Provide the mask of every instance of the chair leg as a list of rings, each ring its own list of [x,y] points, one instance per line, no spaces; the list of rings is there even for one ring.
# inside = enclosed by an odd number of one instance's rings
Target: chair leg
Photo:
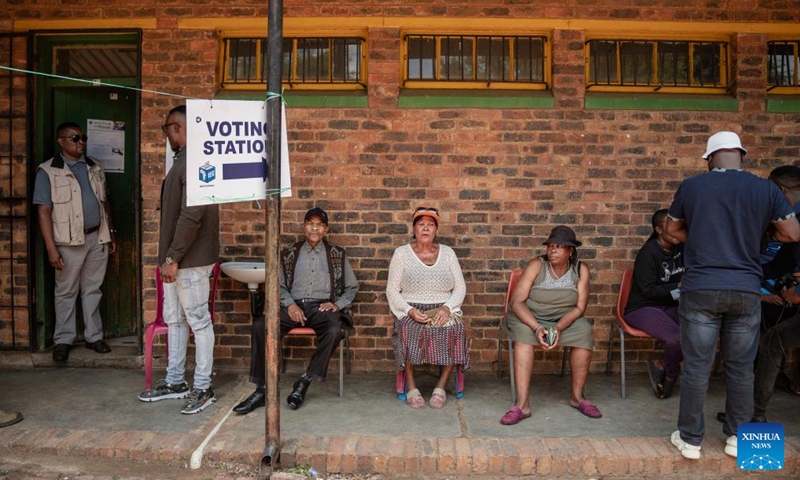
[[[279,371],[281,374],[285,374],[285,364],[283,351],[282,342],[279,342],[278,349],[279,347]]]
[[[621,382],[621,393],[622,399],[626,399],[626,379],[625,362],[624,331],[619,327],[620,345],[620,360]]]
[[[502,379],[502,368],[503,364],[502,353],[502,345],[504,329],[502,324],[500,330],[499,328],[498,339],[497,356],[498,360],[497,375],[498,379]]]
[[[455,375],[454,379],[456,395],[457,400],[463,398],[464,394],[464,372],[461,370],[460,365],[454,365],[454,371]]]
[[[564,378],[566,371],[567,361],[571,347],[565,347],[563,352],[561,370],[560,376]]]
[[[152,374],[153,352],[153,346],[154,336],[152,333],[152,329],[147,328],[145,334],[145,381],[145,390],[150,390],[152,387]]]
[[[516,399],[516,386],[514,364],[514,359],[513,344],[512,339],[508,336],[509,363],[510,372],[511,394],[511,403],[515,405]]]
[[[344,359],[345,339],[341,339],[339,346],[339,397],[343,397],[343,390],[344,368]]]
[[[346,373],[349,374],[351,373],[351,355],[349,341],[349,332],[345,329],[345,336],[344,340],[346,360]]]
[[[396,380],[396,390],[398,399],[402,401],[406,401],[406,388],[405,375],[403,370],[397,371]]]
[[[613,324],[610,328],[607,357],[606,364],[606,376],[609,376],[611,372],[611,356],[613,344],[615,327]]]

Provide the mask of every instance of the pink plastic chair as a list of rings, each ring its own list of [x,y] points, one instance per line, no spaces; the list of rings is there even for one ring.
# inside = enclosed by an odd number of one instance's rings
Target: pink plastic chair
[[[161,334],[165,335],[165,349],[168,353],[168,327],[163,318],[163,312],[164,292],[160,274],[160,268],[158,265],[155,270],[155,277],[157,293],[157,302],[156,317],[154,321],[146,325],[144,338],[145,344],[144,361],[145,359],[145,390],[150,390],[152,386],[153,343],[156,336]],[[220,273],[220,264],[216,263],[213,269],[210,288],[209,309],[213,325],[215,317],[215,307],[216,291]]]

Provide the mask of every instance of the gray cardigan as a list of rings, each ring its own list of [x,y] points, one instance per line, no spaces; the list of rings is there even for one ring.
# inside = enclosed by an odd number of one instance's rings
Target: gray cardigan
[[[179,264],[179,268],[190,268],[214,264],[218,261],[220,249],[219,234],[219,205],[186,206],[186,151],[184,146],[176,153],[173,165],[162,184],[161,197],[161,218],[159,236],[159,265],[163,265],[168,255]]]

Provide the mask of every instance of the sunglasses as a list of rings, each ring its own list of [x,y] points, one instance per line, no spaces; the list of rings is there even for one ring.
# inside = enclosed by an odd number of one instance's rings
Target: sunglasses
[[[422,206],[416,209],[415,213],[418,212],[425,211],[434,213],[438,215],[439,213],[438,209],[432,207],[428,207]]]
[[[164,134],[166,134],[170,126],[171,126],[175,125],[180,126],[177,122],[170,122],[172,123],[168,123],[161,126],[161,129]]]
[[[58,138],[66,138],[71,139],[72,143],[77,143],[81,141],[85,143],[86,143],[88,139],[87,135],[82,135],[74,134],[70,136],[62,136]]]

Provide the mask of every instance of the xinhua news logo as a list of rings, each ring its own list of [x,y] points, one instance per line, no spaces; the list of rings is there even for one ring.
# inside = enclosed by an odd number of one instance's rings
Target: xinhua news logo
[[[738,429],[737,462],[741,470],[781,470],[784,465],[784,427],[779,423],[746,423],[740,425]]]

